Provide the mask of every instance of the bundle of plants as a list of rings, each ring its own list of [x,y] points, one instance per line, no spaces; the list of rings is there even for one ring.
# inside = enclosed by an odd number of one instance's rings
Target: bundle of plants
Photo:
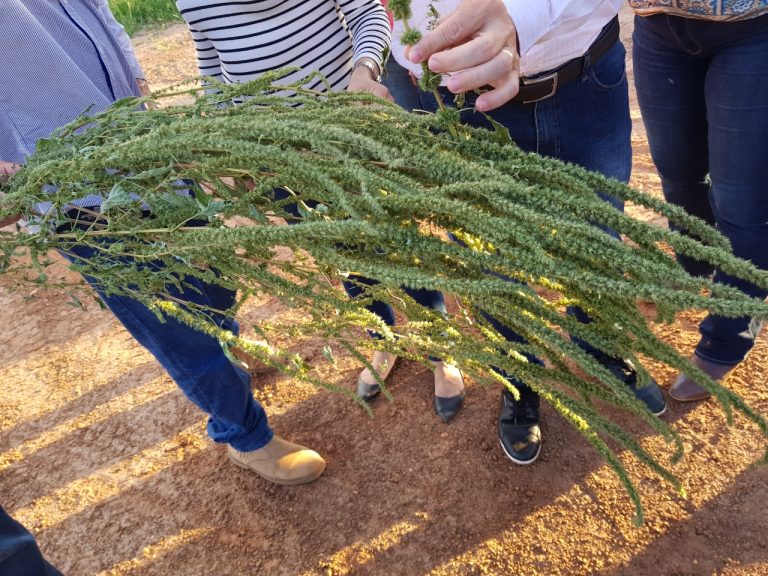
[[[688,275],[676,262],[673,251],[713,264],[728,274],[768,288],[768,273],[732,255],[725,237],[680,209],[581,168],[521,151],[502,134],[459,125],[456,111],[414,115],[366,94],[315,94],[295,85],[289,98],[275,73],[248,84],[218,87],[217,92],[201,96],[193,86],[156,95],[165,107],[140,111],[137,99],[124,100],[104,112],[80,118],[44,142],[5,188],[0,215],[23,214],[28,228],[0,232],[0,270],[22,286],[30,281],[71,293],[76,287],[47,270],[61,260],[49,258],[52,250],[68,255],[71,266],[108,294],[125,294],[240,347],[295,378],[331,387],[353,397],[352,389],[319,380],[300,358],[276,347],[238,337],[220,328],[211,312],[234,313],[253,296],[269,295],[305,312],[308,320],[292,329],[295,336],[321,337],[344,347],[362,362],[372,347],[422,361],[431,355],[455,362],[481,382],[498,382],[516,392],[514,382],[525,382],[573,424],[620,475],[640,512],[640,501],[617,453],[627,450],[679,488],[679,480],[615,420],[624,410],[635,414],[674,445],[672,462],[682,455],[682,445],[672,428],[653,416],[622,382],[571,340],[576,337],[608,355],[633,361],[641,384],[651,379],[643,364],[650,359],[689,373],[720,401],[729,420],[735,409],[768,433],[766,422],[736,395],[687,362],[677,351],[657,338],[637,305],[639,298],[656,304],[660,321],[690,309],[731,317],[768,318],[768,305],[732,288]],[[238,291],[238,306],[228,312],[186,304],[176,293],[196,277]],[[457,313],[442,315],[416,305],[401,287],[437,289],[455,295],[462,304]],[[599,191],[656,211],[686,233],[670,231],[631,218],[600,198]],[[375,299],[391,303],[408,321],[391,328],[364,307]],[[375,279],[360,298],[350,300],[339,287],[341,279]],[[520,342],[508,342],[485,320],[490,315],[522,336]],[[564,311],[567,306],[580,306],[592,320],[583,324]],[[101,195],[101,209],[83,208],[82,197]],[[275,257],[277,247],[290,248],[293,257]],[[75,255],[84,246],[95,252],[88,260]],[[362,330],[376,331],[381,337],[369,340]],[[269,327],[259,327],[263,339],[270,341]]]

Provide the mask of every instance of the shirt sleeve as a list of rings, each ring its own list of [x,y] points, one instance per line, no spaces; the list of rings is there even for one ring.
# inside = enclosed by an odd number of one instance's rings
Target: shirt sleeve
[[[108,0],[99,0],[98,7],[103,17],[108,30],[113,36],[117,42],[119,47],[127,61],[136,79],[145,79],[146,77],[142,68],[135,54],[131,41],[124,28],[114,17],[108,5]]]
[[[553,28],[554,23],[560,20],[565,12],[588,12],[608,3],[615,5],[617,12],[623,0],[504,0],[505,5],[515,25],[517,31],[520,55],[524,54]]]
[[[365,57],[373,58],[383,72],[383,57],[385,50],[389,49],[391,38],[391,31],[389,21],[385,9],[379,0],[338,0],[338,4],[344,16],[352,36],[353,48],[353,62]]]

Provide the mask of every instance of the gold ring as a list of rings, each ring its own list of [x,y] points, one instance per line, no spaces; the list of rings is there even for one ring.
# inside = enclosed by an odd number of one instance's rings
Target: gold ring
[[[502,49],[501,52],[506,54],[511,57],[514,62],[516,58],[516,54],[512,51],[508,49],[504,48],[506,49]]]

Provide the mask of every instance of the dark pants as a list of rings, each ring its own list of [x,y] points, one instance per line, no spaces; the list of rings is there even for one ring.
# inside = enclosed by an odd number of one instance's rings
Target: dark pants
[[[716,226],[731,241],[734,253],[764,269],[768,267],[768,16],[730,23],[658,15],[635,18],[633,57],[636,89],[653,159],[661,177],[665,198]],[[698,357],[729,366],[740,362],[753,345],[760,327],[748,317],[733,319],[709,315],[700,325],[701,339],[696,349]],[[714,280],[739,288],[751,297],[766,298],[768,291],[717,271]],[[707,275],[713,272],[710,266],[681,256],[680,261],[691,274]]]
[[[412,289],[404,287],[404,291],[419,304],[442,313],[446,312],[443,294],[439,291],[424,289]],[[273,191],[274,201],[282,203],[281,207],[288,225],[299,224],[303,218],[297,204],[292,202],[285,203],[291,196],[285,189],[277,188]],[[378,281],[357,275],[350,275],[349,280],[343,282],[344,289],[350,297],[355,298],[361,296],[365,290],[365,286],[374,286]],[[373,301],[366,308],[381,318],[389,326],[393,326],[396,320],[393,308],[387,303],[380,301]],[[306,204],[312,208],[317,203],[310,200]],[[401,88],[398,93],[402,95],[407,96]],[[372,333],[372,337],[376,337],[376,333]]]
[[[34,538],[23,526],[12,518],[0,506],[0,575],[5,576],[63,576],[60,572],[44,559]]]
[[[630,121],[624,46],[619,41],[597,63],[585,66],[582,77],[560,88],[553,97],[531,104],[508,103],[488,115],[508,129],[513,140],[522,149],[576,164],[624,182],[628,181],[631,169]],[[519,335],[490,315],[483,315],[508,341],[521,342]],[[466,112],[462,117],[463,122],[474,126],[494,129],[482,113]],[[420,92],[418,108],[436,112],[438,105],[432,93]],[[579,308],[570,308],[570,312],[583,322],[589,322],[587,315]],[[622,211],[624,205],[617,198],[605,195],[604,199]],[[464,107],[471,108],[477,96],[473,93],[467,93]],[[452,102],[453,97],[446,89],[440,89],[445,102]],[[593,349],[585,343],[577,341],[587,352]],[[617,237],[613,230],[604,230],[609,236]],[[406,101],[411,100],[410,96],[400,98]],[[541,362],[534,358],[528,358],[532,361]]]

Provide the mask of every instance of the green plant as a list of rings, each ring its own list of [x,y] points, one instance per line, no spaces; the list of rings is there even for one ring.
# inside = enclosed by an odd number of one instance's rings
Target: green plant
[[[141,112],[138,99],[126,99],[101,113],[82,117],[40,145],[21,172],[11,180],[0,203],[0,217],[20,212],[37,222],[33,233],[0,232],[0,271],[19,280],[72,289],[47,274],[49,250],[69,251],[77,243],[96,248],[98,257],[72,264],[107,292],[129,294],[148,303],[160,314],[172,315],[239,346],[292,376],[320,384],[300,358],[235,337],[206,322],[206,310],[190,308],[168,296],[166,289],[192,275],[239,290],[241,304],[260,291],[306,311],[312,319],[294,330],[338,341],[363,362],[362,348],[383,348],[417,360],[430,354],[455,361],[479,380],[511,386],[491,365],[525,381],[580,431],[622,478],[641,516],[640,499],[608,438],[680,488],[679,480],[601,410],[602,402],[618,406],[638,416],[675,446],[672,462],[682,454],[682,444],[672,428],[651,415],[619,381],[569,340],[570,333],[615,356],[633,359],[644,381],[649,380],[638,354],[694,374],[720,401],[729,419],[735,408],[767,434],[768,424],[734,393],[709,379],[654,335],[635,303],[640,298],[653,301],[666,319],[686,309],[708,310],[723,315],[768,318],[768,305],[731,288],[687,275],[670,253],[670,248],[712,263],[730,274],[768,287],[768,273],[730,255],[726,238],[680,209],[578,167],[524,152],[495,133],[464,127],[444,115],[411,114],[367,94],[318,94],[292,86],[297,96],[289,101],[275,96],[281,73],[272,73],[248,84],[218,87],[217,94],[201,95],[190,105],[174,105],[181,90],[155,95],[169,107]],[[399,287],[435,288],[457,295],[466,308],[446,318],[415,305]],[[658,212],[690,232],[685,235],[639,222],[611,207],[596,194],[598,189]],[[362,298],[351,302],[333,283],[352,271],[380,281]],[[375,297],[391,303],[410,320],[392,329],[362,306]],[[509,343],[483,322],[477,308],[489,312],[525,337],[527,344]],[[100,190],[107,196],[100,214],[80,212],[74,223],[70,201]],[[304,218],[293,226],[273,225],[271,214],[291,217],[283,210],[287,202],[297,202]],[[566,304],[581,305],[595,321],[583,325],[562,312]],[[291,200],[275,203],[272,191],[279,186],[291,192]],[[273,259],[277,246],[292,248],[294,259]],[[226,224],[232,216],[249,218],[251,226],[234,228]],[[360,339],[360,328],[377,330],[383,339]],[[618,230],[628,241],[616,241],[598,227]],[[527,353],[546,359],[547,368],[526,361]],[[42,200],[52,204],[44,216],[33,216]],[[191,181],[198,182],[190,196],[178,192]],[[448,240],[446,230],[459,234],[464,245]],[[239,107],[225,104],[244,95],[251,95]]]
[[[127,33],[132,35],[141,28],[148,25],[172,21],[181,19],[174,0],[109,0],[109,6],[116,19],[125,27]]]

